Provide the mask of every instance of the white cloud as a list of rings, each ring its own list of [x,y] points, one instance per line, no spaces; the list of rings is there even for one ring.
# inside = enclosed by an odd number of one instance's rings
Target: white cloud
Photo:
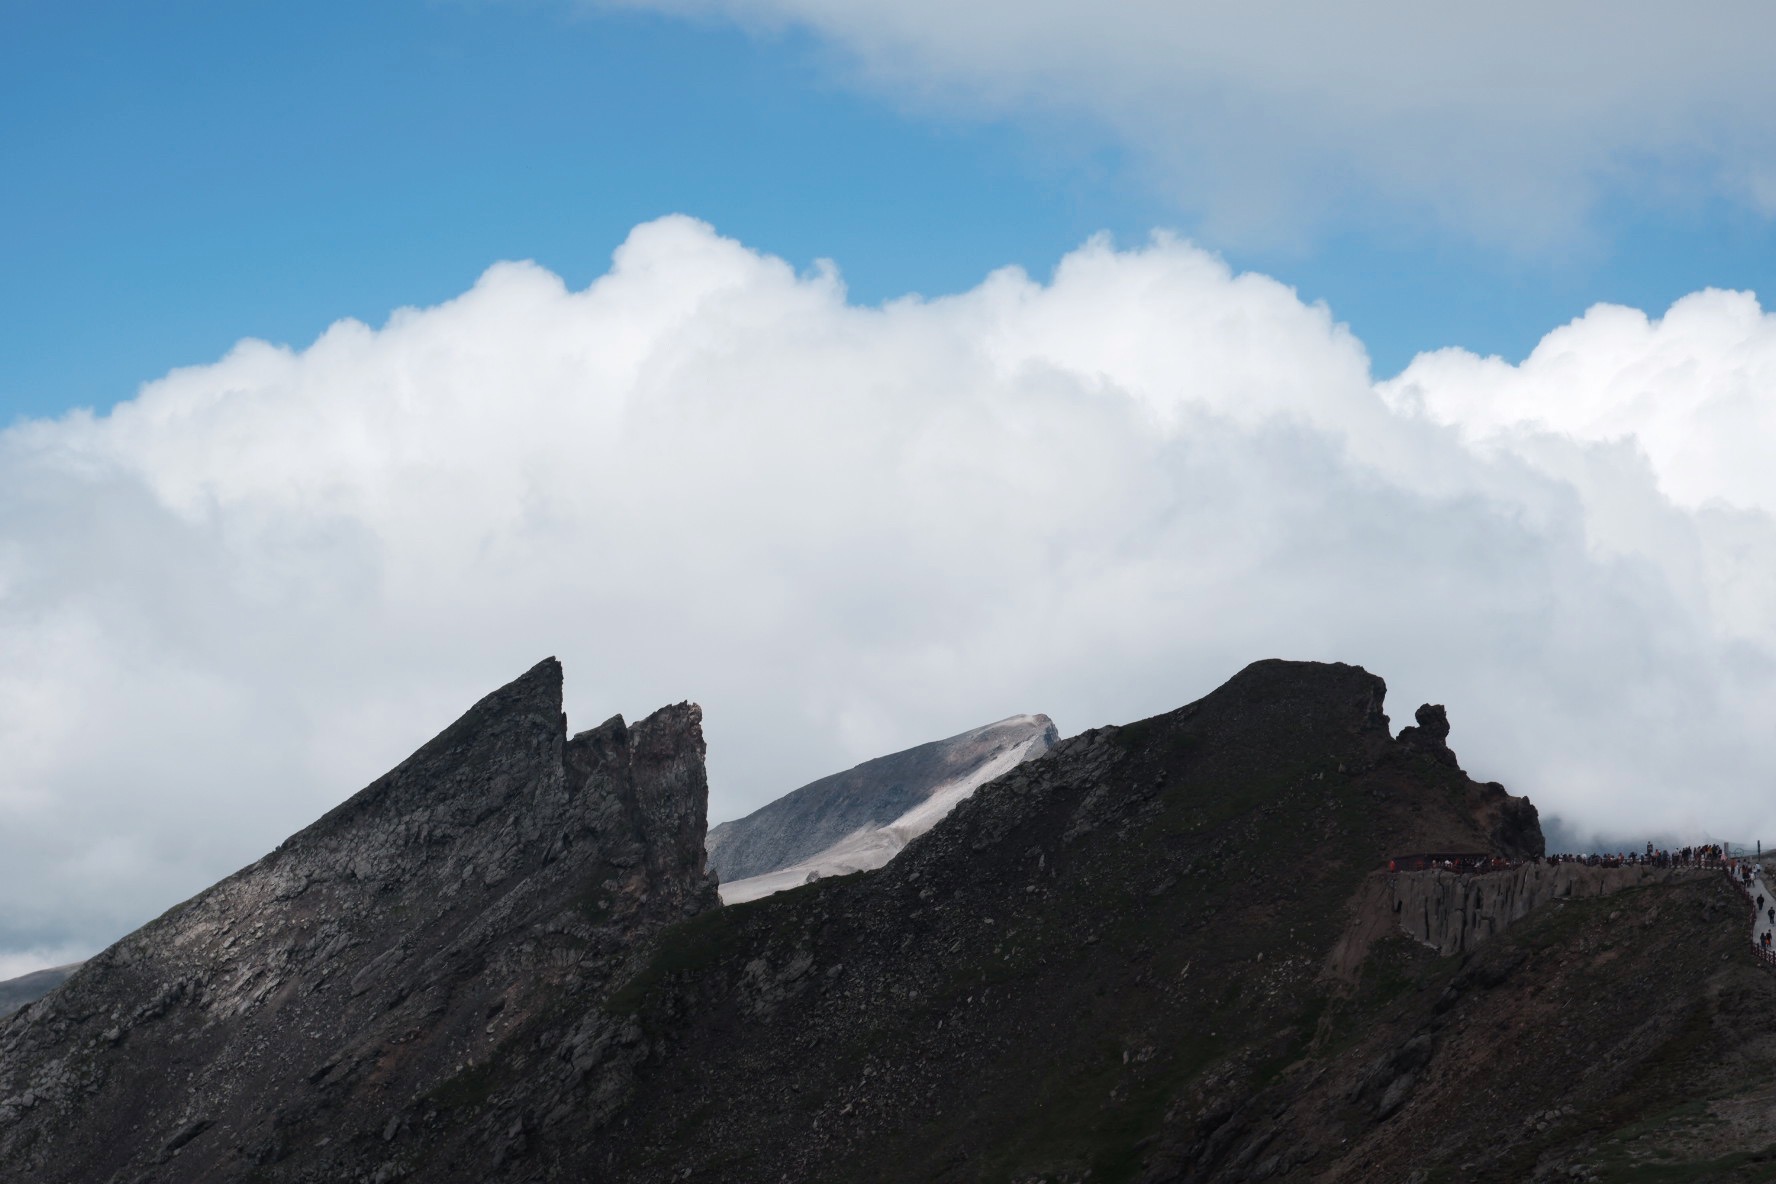
[[[1051,134],[1055,116],[1096,123],[1132,147],[1175,195],[1206,214],[1217,237],[1264,238],[1384,203],[1383,227],[1405,214],[1426,215],[1529,250],[1563,243],[1599,191],[1629,189],[1661,201],[1688,192],[1723,193],[1767,212],[1776,145],[1768,112],[1776,107],[1776,72],[1768,68],[1768,47],[1776,38],[1776,9],[1761,0],[1717,0],[1681,6],[1649,0],[1506,0],[1478,5],[1295,1],[1245,5],[1194,0],[973,0],[586,0],[596,7],[629,7],[735,21],[760,29],[806,28],[843,53],[845,74],[918,107],[1027,118]]]
[[[639,226],[602,279],[577,293],[532,264],[500,264],[450,304],[398,313],[380,330],[343,321],[301,352],[248,341],[218,362],[171,373],[107,416],[73,415],[0,433],[0,954],[102,942],[264,851],[398,760],[482,694],[551,652],[565,660],[573,727],[691,697],[705,705],[718,820],[860,759],[1021,711],[1047,711],[1067,731],[1173,708],[1263,655],[1358,661],[1389,678],[1397,721],[1426,699],[1447,702],[1465,761],[1573,821],[1776,837],[1763,772],[1776,756],[1767,722],[1776,706],[1776,505],[1746,440],[1764,423],[1773,320],[1745,297],[1704,292],[1654,323],[1626,310],[1596,309],[1517,368],[1460,354],[1432,354],[1377,388],[1359,341],[1283,286],[1163,236],[1138,251],[1088,243],[1043,284],[1009,270],[954,298],[854,307],[831,269],[802,276],[687,219]]]
[[[1545,337],[1520,367],[1452,348],[1421,356],[1383,391],[1396,406],[1417,405],[1436,421],[1457,426],[1468,440],[1506,446],[1525,432],[1548,433],[1590,443],[1625,442],[1644,454],[1665,497],[1691,511],[1713,501],[1776,513],[1776,470],[1764,461],[1776,428],[1776,319],[1764,313],[1751,293],[1710,290],[1684,297],[1656,322],[1638,310],[1603,304]]]

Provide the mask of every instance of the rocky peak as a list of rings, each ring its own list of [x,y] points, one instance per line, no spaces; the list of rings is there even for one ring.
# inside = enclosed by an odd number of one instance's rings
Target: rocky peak
[[[1422,704],[1415,713],[1416,729],[1411,729],[1429,741],[1441,742],[1447,740],[1450,731],[1450,727],[1445,707],[1440,704]]]
[[[630,726],[619,717],[569,740],[564,731],[561,666],[552,657],[479,702],[410,758],[266,856],[97,955],[54,992],[0,1025],[0,1180],[62,1181],[155,1178],[154,1165],[179,1158],[178,1179],[235,1178],[305,1147],[311,1153],[354,1130],[397,1132],[428,1094],[490,1052],[508,1029],[540,1008],[609,980],[646,934],[717,903],[701,850],[707,797],[699,708],[679,703]]]
[[[1401,743],[1451,767],[1459,767],[1456,756],[1447,744],[1450,727],[1445,707],[1440,704],[1423,704],[1415,712],[1416,726],[1403,727],[1398,738]]]
[[[686,915],[715,904],[715,877],[707,872],[704,848],[707,796],[700,706],[683,703],[661,709],[630,728],[619,715],[594,729],[577,734],[566,745],[564,760],[570,786],[583,798],[594,799],[603,790],[617,807],[621,820],[609,819],[603,831],[609,847],[604,858],[614,866],[641,869],[635,890],[648,886],[655,907]],[[601,773],[614,763],[627,765],[628,776],[612,781],[601,780]]]

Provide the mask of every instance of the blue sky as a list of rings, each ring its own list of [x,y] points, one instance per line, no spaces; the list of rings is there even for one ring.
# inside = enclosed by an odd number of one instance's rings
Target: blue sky
[[[1380,376],[1396,373],[1419,350],[1454,345],[1520,359],[1544,333],[1603,300],[1655,311],[1706,285],[1776,291],[1776,222],[1729,199],[1603,192],[1582,241],[1560,249],[1506,250],[1458,226],[1336,217],[1274,243],[1221,240],[1115,138],[1063,113],[938,108],[853,82],[845,56],[797,26],[753,36],[731,23],[545,3],[59,3],[13,0],[0,9],[0,159],[5,160],[0,257],[0,416],[51,415],[78,404],[106,408],[173,367],[210,362],[242,336],[303,345],[342,315],[380,323],[394,307],[445,300],[496,260],[534,258],[578,287],[600,273],[632,225],[669,212],[692,213],[726,234],[804,267],[820,256],[838,261],[856,301],[964,290],[1005,263],[1045,276],[1062,254],[1101,229],[1130,244],[1163,225],[1327,302],[1369,348]]]

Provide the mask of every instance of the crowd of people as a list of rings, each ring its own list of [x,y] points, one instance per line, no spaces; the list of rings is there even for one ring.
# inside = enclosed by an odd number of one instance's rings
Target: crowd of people
[[[1671,849],[1658,849],[1649,841],[1644,852],[1588,853],[1553,853],[1515,861],[1497,855],[1432,853],[1396,856],[1388,861],[1389,872],[1437,870],[1470,874],[1508,870],[1526,863],[1537,865],[1574,864],[1608,868],[1639,866],[1659,868],[1684,867],[1716,867],[1724,865],[1725,853],[1721,845],[1702,845]]]
[[[1725,854],[1721,845],[1686,846],[1678,849],[1656,849],[1650,841],[1643,852],[1592,853],[1586,854],[1560,853],[1534,858],[1529,862],[1550,864],[1571,863],[1600,867],[1646,866],[1659,868],[1676,867],[1716,867],[1722,864]]]

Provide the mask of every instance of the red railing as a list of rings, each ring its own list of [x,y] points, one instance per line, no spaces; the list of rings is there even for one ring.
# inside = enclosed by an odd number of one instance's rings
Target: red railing
[[[1728,866],[1726,870],[1730,882],[1739,890],[1750,910],[1753,923],[1753,933],[1757,931],[1759,917],[1757,907],[1750,886],[1741,880],[1736,868]],[[1755,940],[1752,943],[1754,954],[1764,965],[1776,968],[1776,950],[1767,949]]]

